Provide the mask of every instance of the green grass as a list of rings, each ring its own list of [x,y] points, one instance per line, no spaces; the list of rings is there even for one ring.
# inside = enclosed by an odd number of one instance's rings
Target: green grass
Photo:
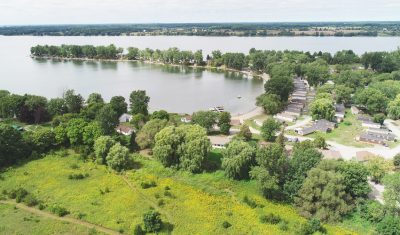
[[[59,221],[50,218],[46,218],[32,214],[23,210],[18,209],[11,205],[0,204],[0,234],[21,234],[44,235],[49,235],[53,234],[68,235],[77,234],[75,235],[98,234],[104,234],[88,228],[83,226],[72,224],[67,222]]]
[[[66,208],[71,212],[70,216],[113,229],[117,231],[121,229],[128,234],[132,234],[136,224],[142,223],[142,215],[151,207],[156,208],[162,215],[162,220],[173,225],[173,234],[293,234],[296,227],[305,222],[305,219],[298,215],[295,209],[289,205],[271,202],[262,197],[255,181],[234,181],[226,178],[221,170],[211,171],[207,173],[195,174],[165,168],[160,164],[147,156],[139,157],[135,159],[138,169],[127,171],[124,176],[110,171],[105,167],[89,162],[84,162],[75,154],[71,152],[68,157],[62,157],[55,155],[49,155],[42,159],[29,162],[24,165],[10,169],[0,175],[3,179],[0,184],[0,191],[23,187],[48,206],[59,205]],[[289,231],[281,231],[278,225],[264,224],[260,223],[259,217],[269,213],[277,214],[289,222]],[[213,151],[210,157],[210,165],[219,167],[221,155],[219,151]],[[337,226],[326,225],[329,234],[342,234],[350,232]],[[80,180],[68,180],[68,174],[88,173],[90,177]],[[256,202],[258,207],[252,208],[242,201],[245,196]],[[156,186],[144,189],[140,186],[144,182],[154,182]],[[222,225],[224,221],[228,221],[232,227],[225,229]],[[2,209],[2,213],[10,215],[10,211]],[[126,177],[132,188],[122,178]],[[166,227],[161,234],[168,234]],[[106,188],[110,189],[108,193],[102,193]]]

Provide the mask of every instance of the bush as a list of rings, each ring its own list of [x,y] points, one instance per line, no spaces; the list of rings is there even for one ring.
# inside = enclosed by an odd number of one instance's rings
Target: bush
[[[161,230],[162,225],[162,221],[159,212],[152,210],[151,210],[147,212],[143,215],[144,228],[146,232],[153,232],[155,233]]]
[[[222,225],[225,229],[226,229],[232,226],[229,222],[225,221],[224,221]]]
[[[12,190],[8,193],[8,197],[11,199],[16,199],[17,204],[18,203],[22,202],[23,199],[28,195],[28,191],[23,188],[16,188],[18,189]]]
[[[159,199],[161,200],[158,200],[157,204],[159,205],[157,206],[161,206],[165,205],[165,201],[163,199]]]
[[[35,206],[39,203],[38,201],[33,195],[29,194],[25,196],[23,200],[23,201],[27,206],[31,207]]]
[[[50,207],[50,211],[55,214],[59,216],[60,217],[62,217],[69,214],[70,212],[65,208],[58,205],[54,205]]]
[[[79,180],[84,179],[90,176],[89,175],[88,173],[85,174],[79,173],[77,174],[70,174],[68,177],[68,179],[73,180]]]
[[[141,182],[141,187],[144,189],[155,187],[157,186],[156,182],[155,181],[152,181],[148,182]]]
[[[253,200],[247,197],[247,195],[243,198],[243,202],[247,204],[249,206],[254,209],[255,208],[257,207],[257,203]]]
[[[273,225],[280,223],[282,221],[281,217],[272,213],[269,213],[271,214],[261,216],[260,218],[260,222],[262,223],[275,224]]]
[[[134,229],[134,233],[132,234],[137,235],[144,235],[145,233],[142,228],[140,224],[137,224]]]
[[[352,122],[348,121],[344,121],[343,124],[347,126],[351,126],[352,124]]]
[[[287,221],[283,220],[279,223],[279,228],[280,230],[285,231],[289,230],[288,223]]]
[[[400,220],[398,217],[390,216],[385,216],[385,218],[377,225],[377,229],[379,233],[379,234],[386,235],[399,235],[400,233]]]
[[[304,224],[300,227],[300,231],[298,233],[301,235],[311,235],[317,232],[326,233],[326,231],[324,227],[322,225],[320,221],[320,220],[314,218],[310,220],[305,224]]]
[[[394,157],[393,162],[394,166],[396,167],[400,167],[400,154],[398,154]]]

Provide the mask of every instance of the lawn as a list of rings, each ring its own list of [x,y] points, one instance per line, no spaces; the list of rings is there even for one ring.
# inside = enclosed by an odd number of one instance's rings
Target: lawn
[[[293,234],[295,228],[307,220],[300,217],[292,206],[269,201],[262,197],[254,181],[235,181],[227,179],[220,170],[195,175],[180,171],[165,168],[148,156],[137,156],[135,160],[137,168],[120,175],[110,171],[105,167],[81,160],[78,155],[71,152],[66,158],[58,154],[49,155],[39,160],[32,161],[16,168],[12,168],[1,174],[0,191],[23,187],[33,194],[48,206],[56,204],[66,208],[70,211],[70,216],[128,234],[132,234],[136,224],[142,223],[142,215],[151,207],[156,208],[162,215],[162,219],[170,226],[165,226],[161,234],[168,234],[167,230],[172,228],[174,234]],[[278,225],[260,223],[259,216],[274,213],[289,222],[289,230],[285,231],[280,230]],[[352,233],[337,226],[326,225],[329,234],[339,234]],[[68,179],[68,175],[74,173],[88,173],[90,177],[80,180],[74,180]],[[220,163],[220,152],[213,152],[210,161],[214,167],[218,167]],[[257,205],[254,209],[243,201],[245,195]],[[9,209],[0,207],[0,214],[12,214]],[[225,221],[232,225],[229,229],[222,226]],[[143,189],[144,184],[153,185]]]
[[[21,234],[44,235],[58,234],[61,235],[72,235],[103,234],[96,231],[92,229],[62,221],[57,221],[53,219],[34,215],[21,209],[17,209],[11,205],[6,205],[0,204],[0,234]]]

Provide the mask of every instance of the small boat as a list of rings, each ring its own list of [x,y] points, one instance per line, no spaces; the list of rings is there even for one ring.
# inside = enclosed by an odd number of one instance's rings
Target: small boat
[[[241,99],[243,97],[239,95],[238,94],[237,99]]]

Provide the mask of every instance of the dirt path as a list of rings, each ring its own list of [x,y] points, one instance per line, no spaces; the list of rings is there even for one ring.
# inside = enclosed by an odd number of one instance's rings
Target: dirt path
[[[146,202],[152,207],[164,215],[165,215],[169,223],[173,224],[173,218],[171,214],[162,208],[157,205],[157,203],[148,198],[148,197],[138,190],[138,188],[130,182],[128,178],[124,175],[125,176],[122,176],[123,181],[128,185],[131,190],[135,192]]]
[[[70,217],[60,217],[45,211],[40,210],[33,207],[29,207],[23,204],[14,202],[12,201],[0,201],[1,204],[5,204],[12,205],[16,206],[17,208],[31,213],[39,216],[56,220],[61,221],[67,222],[79,225],[84,226],[91,229],[94,228],[98,231],[102,232],[107,234],[118,235],[119,233],[115,231],[108,228],[97,225]]]

